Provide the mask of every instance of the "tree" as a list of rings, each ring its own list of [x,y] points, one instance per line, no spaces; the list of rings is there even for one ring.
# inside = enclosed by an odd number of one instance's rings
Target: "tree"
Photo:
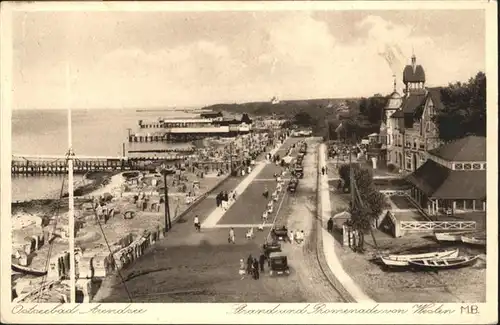
[[[344,183],[344,187],[352,188],[354,189],[349,211],[351,214],[351,225],[360,235],[356,248],[362,252],[364,249],[364,235],[368,232],[370,232],[376,245],[375,238],[373,234],[373,228],[375,223],[379,216],[388,205],[388,203],[384,195],[377,190],[373,182],[373,175],[371,171],[365,168],[361,168],[359,164],[343,164],[339,170],[339,174]],[[354,178],[354,185],[351,187],[350,180],[351,167]]]
[[[294,118],[294,124],[305,127],[310,127],[314,125],[314,120],[310,114],[304,111],[297,113]]]
[[[442,109],[438,111],[434,119],[438,127],[440,139],[446,141],[457,139],[472,134],[482,136],[486,136],[486,75],[482,72],[478,72],[474,78],[470,78],[468,82],[464,83],[458,82],[441,89],[441,100],[443,105]]]
[[[241,122],[248,124],[251,124],[252,122],[253,121],[249,118],[248,114],[245,113],[242,115]]]

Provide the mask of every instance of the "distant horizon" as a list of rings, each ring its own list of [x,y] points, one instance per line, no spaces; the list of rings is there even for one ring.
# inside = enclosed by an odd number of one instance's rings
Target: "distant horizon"
[[[72,107],[71,110],[177,110],[185,110],[187,109],[200,110],[217,105],[239,105],[253,103],[260,103],[271,102],[271,97],[267,100],[256,100],[233,102],[218,102],[204,105],[168,106],[164,107],[158,106],[153,106],[147,107],[143,106],[139,107]],[[289,99],[277,98],[281,102],[305,101],[324,100],[339,100],[358,99],[371,97],[376,95],[376,93],[366,96],[354,96],[332,97],[310,97]],[[465,80],[460,80],[450,81],[445,85],[440,85],[426,84],[425,88],[435,88],[437,87],[442,88],[454,83],[461,82],[468,82],[469,78],[474,78],[480,71],[486,75],[485,71],[479,70],[476,73]],[[45,110],[66,110],[69,108],[51,108],[31,107],[29,108],[13,108],[12,111]],[[385,93],[380,93],[383,97],[391,94],[393,90],[392,88],[391,90]],[[402,90],[396,90],[402,94]]]

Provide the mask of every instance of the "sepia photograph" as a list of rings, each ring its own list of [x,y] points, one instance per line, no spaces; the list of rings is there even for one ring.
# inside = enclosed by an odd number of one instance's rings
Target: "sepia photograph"
[[[303,7],[274,3],[276,7],[242,5],[165,4],[160,8],[115,2],[107,6],[63,6],[35,3],[2,5],[2,16],[8,8],[10,21],[2,25],[2,75],[2,139],[2,206],[2,236],[2,277],[10,276],[10,312],[38,317],[24,305],[52,304],[61,310],[72,304],[127,304],[130,314],[136,303],[229,303],[237,315],[251,313],[252,302],[283,307],[288,303],[298,303],[311,314],[327,314],[329,304],[376,305],[410,303],[415,314],[440,314],[455,304],[468,307],[468,314],[475,314],[479,305],[488,303],[488,288],[497,287],[497,216],[496,203],[497,130],[486,124],[497,119],[497,57],[487,48],[497,44],[488,37],[488,12],[497,8],[485,2],[465,8],[367,6],[321,8],[318,3]]]

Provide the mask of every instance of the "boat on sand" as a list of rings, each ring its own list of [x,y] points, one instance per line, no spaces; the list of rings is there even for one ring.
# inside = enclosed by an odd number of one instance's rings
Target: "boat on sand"
[[[469,244],[476,245],[486,246],[486,236],[484,235],[475,235],[477,236],[471,235],[462,235],[461,238],[462,242]]]
[[[458,231],[454,232],[435,232],[434,235],[437,241],[461,241],[462,236],[467,235],[473,234],[475,232],[473,231]]]
[[[473,265],[478,259],[479,255],[474,256],[468,256],[452,257],[432,258],[426,259],[410,260],[409,263],[411,266],[419,269],[434,270],[455,269]]]
[[[38,270],[30,267],[18,265],[19,264],[12,263],[11,266],[12,271],[21,273],[26,274],[37,276],[43,276],[47,274],[47,271],[43,270]]]
[[[398,266],[409,266],[409,261],[413,260],[417,260],[433,258],[453,257],[454,258],[458,257],[459,251],[458,249],[452,249],[454,250],[449,250],[437,252],[433,252],[417,254],[395,255],[380,256],[383,263],[387,266],[395,267]]]

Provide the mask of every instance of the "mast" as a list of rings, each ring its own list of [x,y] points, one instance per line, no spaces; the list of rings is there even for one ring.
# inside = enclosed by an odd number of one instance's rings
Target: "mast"
[[[68,94],[70,103],[68,106],[68,178],[68,221],[69,243],[70,265],[70,303],[76,303],[76,284],[75,277],[76,279],[75,246],[75,234],[74,211],[73,167],[72,136],[72,127],[71,104],[71,91],[70,68],[68,63],[66,69],[66,78]]]

